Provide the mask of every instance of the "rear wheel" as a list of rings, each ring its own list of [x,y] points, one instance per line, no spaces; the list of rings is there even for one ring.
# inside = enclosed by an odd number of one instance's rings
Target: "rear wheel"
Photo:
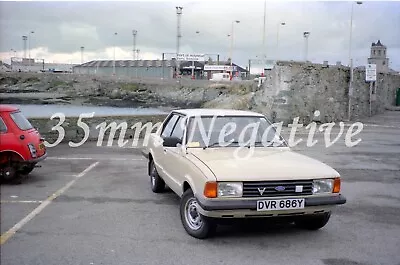
[[[150,163],[149,168],[150,180],[151,188],[154,193],[158,193],[162,192],[165,188],[165,183],[163,179],[159,176],[157,171],[153,160],[152,160],[148,163]]]
[[[15,178],[17,172],[16,171],[14,167],[10,166],[6,166],[6,167],[0,169],[1,172],[0,172],[1,177],[5,180],[10,180]]]
[[[325,226],[328,222],[330,218],[331,213],[329,212],[327,213],[302,217],[296,220],[295,221],[295,225],[299,227],[300,228],[310,230],[317,230]]]
[[[216,224],[213,220],[200,214],[199,210],[200,206],[199,206],[197,201],[193,194],[192,189],[186,190],[181,199],[180,206],[180,211],[181,221],[187,233],[193,237],[200,239],[203,239],[208,237],[214,233],[216,229]]]

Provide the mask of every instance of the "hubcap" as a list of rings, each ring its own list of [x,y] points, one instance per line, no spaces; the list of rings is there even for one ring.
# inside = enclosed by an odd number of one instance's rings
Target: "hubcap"
[[[197,201],[194,199],[196,198],[191,198],[186,202],[185,207],[185,218],[186,222],[190,228],[190,229],[195,230],[197,230],[201,228],[202,224],[202,218],[198,210],[199,207]]]
[[[155,173],[156,175],[156,170],[154,166],[155,165],[152,165],[151,170],[150,176],[152,188],[153,187],[156,185],[156,180]]]

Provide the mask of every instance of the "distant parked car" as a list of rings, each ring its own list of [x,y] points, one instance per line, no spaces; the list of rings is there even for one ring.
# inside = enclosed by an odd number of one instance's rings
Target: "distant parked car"
[[[213,73],[211,78],[210,81],[230,81],[230,74],[228,73]]]
[[[10,180],[15,178],[21,174],[25,175],[30,173],[38,162],[44,160],[47,155],[46,148],[44,144],[44,140],[36,129],[32,125],[19,109],[10,105],[0,105],[0,178]]]
[[[334,206],[345,203],[346,199],[340,192],[341,179],[339,173],[329,166],[312,158],[291,151],[284,139],[276,135],[271,123],[261,114],[247,111],[204,109],[182,109],[170,112],[159,131],[151,135],[149,143],[143,151],[144,156],[148,158],[148,171],[152,191],[156,193],[163,191],[166,185],[180,197],[180,215],[183,226],[189,235],[198,238],[206,238],[215,228],[217,219],[279,217],[290,218],[298,227],[314,230],[321,228],[327,224]],[[243,150],[249,150],[252,145],[254,153],[246,159],[237,159],[234,154],[239,148],[243,136],[246,143]],[[255,128],[252,134],[248,132],[247,128]],[[255,140],[249,143],[247,138]]]

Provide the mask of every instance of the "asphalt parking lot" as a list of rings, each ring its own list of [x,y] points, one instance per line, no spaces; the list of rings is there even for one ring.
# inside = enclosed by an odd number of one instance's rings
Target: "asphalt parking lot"
[[[293,149],[331,165],[343,176],[342,192],[347,198],[347,203],[336,208],[328,225],[319,231],[303,231],[289,224],[272,224],[268,222],[237,222],[219,228],[215,237],[205,240],[197,240],[187,235],[181,224],[178,210],[179,198],[169,191],[162,194],[153,194],[150,189],[146,169],[147,165],[138,148],[98,147],[92,142],[77,148],[71,148],[63,144],[49,150],[49,157],[20,185],[3,183],[1,187],[1,265],[44,264],[195,264],[297,264],[354,265],[381,264],[400,265],[400,112],[388,112],[366,120],[363,131],[358,136],[363,140],[357,146],[349,148],[344,145],[343,136],[334,146],[324,148],[322,133],[315,137],[321,142],[310,149],[301,144]],[[20,224],[14,232],[10,231],[17,223]]]

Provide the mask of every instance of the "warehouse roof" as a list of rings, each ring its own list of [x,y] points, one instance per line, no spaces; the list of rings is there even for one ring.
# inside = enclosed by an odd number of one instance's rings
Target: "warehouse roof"
[[[115,67],[162,67],[163,60],[116,60],[115,63]],[[87,62],[83,64],[78,65],[75,67],[113,67],[115,61],[111,60],[95,60],[93,61]],[[166,67],[171,67],[175,65],[175,62],[172,60],[164,60],[164,63]]]

